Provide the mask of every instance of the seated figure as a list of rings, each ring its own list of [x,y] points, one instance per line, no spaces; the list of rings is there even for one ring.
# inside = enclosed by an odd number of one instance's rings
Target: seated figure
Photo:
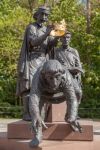
[[[36,146],[41,142],[42,138],[42,125],[46,127],[44,121],[46,110],[45,112],[47,103],[51,103],[49,104],[56,103],[61,103],[62,101],[66,101],[67,108],[65,114],[65,121],[69,123],[73,130],[76,131],[82,132],[82,128],[81,127],[77,121],[78,109],[78,103],[77,99],[73,85],[69,71],[66,69],[65,71],[60,62],[56,60],[48,60],[38,69],[34,75],[32,83],[32,87],[30,93],[29,108],[32,120],[32,127],[35,133],[35,136],[30,143],[31,148],[32,147]],[[55,95],[60,93],[62,92],[63,94],[63,99],[58,97],[58,99],[57,100]]]
[[[54,59],[55,59],[59,61],[61,63],[65,70],[67,69],[67,71],[68,69],[71,76],[72,80],[75,90],[78,100],[79,105],[80,104],[82,96],[82,91],[81,84],[82,86],[81,79],[81,74],[83,74],[84,73],[82,67],[80,60],[79,54],[77,50],[76,49],[69,46],[69,45],[71,38],[71,33],[69,32],[67,32],[63,35],[65,36],[60,37],[61,45],[61,47],[60,47],[56,49],[55,48]]]

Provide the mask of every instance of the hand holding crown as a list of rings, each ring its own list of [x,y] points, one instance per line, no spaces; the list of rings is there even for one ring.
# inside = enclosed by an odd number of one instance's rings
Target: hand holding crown
[[[66,30],[66,23],[64,19],[61,21],[59,22],[61,23],[56,23],[54,24],[54,28],[55,29],[51,30],[50,35],[53,36],[63,36],[65,34]]]

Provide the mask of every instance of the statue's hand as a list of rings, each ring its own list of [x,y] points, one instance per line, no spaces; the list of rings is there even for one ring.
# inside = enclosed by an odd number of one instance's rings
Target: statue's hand
[[[47,129],[48,128],[42,119],[41,116],[37,116],[37,117],[34,123],[34,127],[38,128],[36,127],[41,127],[43,124],[43,127]]]
[[[37,121],[38,126],[40,127],[43,126],[46,130],[48,128],[40,116]]]
[[[35,126],[41,126],[42,124],[42,119],[39,115],[36,117]]]
[[[48,25],[47,28],[46,32],[49,36],[54,27],[53,25]]]
[[[70,125],[73,131],[76,131],[82,133],[83,132],[82,128],[79,123],[80,122],[75,121],[73,122],[71,122]]]

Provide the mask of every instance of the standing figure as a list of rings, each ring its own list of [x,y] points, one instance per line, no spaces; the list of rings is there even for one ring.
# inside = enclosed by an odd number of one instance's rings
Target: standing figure
[[[54,97],[54,95],[59,93],[62,92],[64,96],[63,101],[66,101],[67,108],[65,114],[65,121],[69,123],[74,131],[77,131],[82,132],[82,128],[81,127],[77,121],[78,107],[78,103],[77,99],[73,85],[70,75],[69,71],[66,69],[65,71],[64,69],[59,61],[55,60],[49,60],[45,62],[44,65],[39,68],[34,75],[32,83],[32,85],[30,93],[29,108],[32,120],[32,126],[35,133],[33,140],[30,142],[30,146],[32,147],[36,146],[41,142],[42,138],[42,125],[46,126],[45,125],[44,123],[45,113],[45,109],[46,103],[48,103],[53,104],[51,103],[57,104],[62,102],[62,99],[57,98],[56,100]]]
[[[71,33],[70,32],[66,32],[65,35],[60,38],[62,44],[61,47],[55,50],[55,54],[54,58],[60,62],[65,69],[68,69],[72,78],[72,80],[75,90],[78,100],[79,105],[80,104],[82,96],[81,79],[81,74],[83,74],[83,71],[82,66],[80,60],[79,54],[77,50],[69,46],[70,41],[71,37]]]
[[[48,16],[50,13],[50,8],[45,6],[40,6],[33,16],[36,21],[35,22],[28,25],[26,29],[24,39],[21,50],[20,54],[19,59],[17,70],[18,74],[17,86],[16,95],[21,96],[22,96],[23,103],[24,109],[23,120],[27,120],[26,121],[30,120],[29,107],[29,98],[30,88],[32,83],[32,79],[35,72],[40,65],[46,61],[46,55],[48,51],[49,47],[48,45],[51,45],[53,46],[52,42],[53,40],[49,36],[52,29],[52,27],[50,26],[46,27],[45,25],[44,27],[44,23],[48,21]],[[51,41],[51,44],[50,43]],[[50,47],[51,49],[51,46]]]

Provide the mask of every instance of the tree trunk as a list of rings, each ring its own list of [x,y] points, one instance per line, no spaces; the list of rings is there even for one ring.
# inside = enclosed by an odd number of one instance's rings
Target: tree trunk
[[[91,17],[91,5],[90,0],[87,0],[86,9],[87,7],[86,11],[87,11],[86,17],[87,21],[87,26],[86,31],[89,35],[90,31],[90,25],[91,21],[90,23],[91,19],[90,21]]]

